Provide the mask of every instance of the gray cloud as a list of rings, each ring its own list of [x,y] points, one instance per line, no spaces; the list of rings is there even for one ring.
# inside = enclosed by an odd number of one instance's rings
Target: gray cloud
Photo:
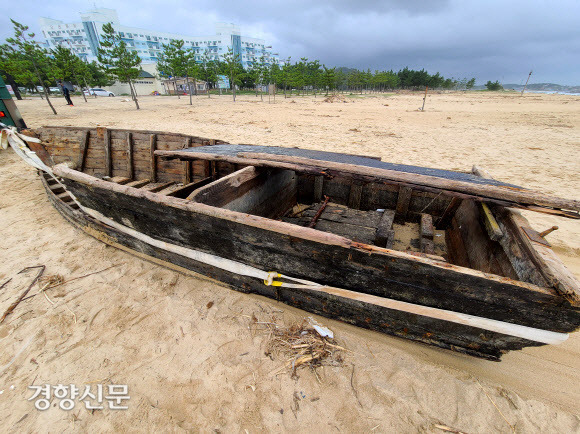
[[[492,0],[486,2],[451,0],[400,0],[380,1],[370,0],[268,1],[249,0],[244,2],[229,0],[219,2],[202,0],[193,3],[180,0],[155,1],[147,0],[118,2],[102,0],[96,6],[116,8],[123,24],[140,27],[195,35],[212,33],[215,21],[234,22],[240,26],[244,34],[262,36],[283,57],[318,59],[328,65],[378,69],[421,68],[455,77],[476,77],[480,83],[490,80],[518,83],[525,79],[530,69],[534,69],[533,82],[556,82],[562,84],[580,84],[580,27],[576,22],[580,12],[580,3],[573,0],[554,2],[536,0],[507,2]],[[67,21],[78,21],[80,12],[90,7],[87,3],[65,0],[57,7],[33,0],[12,11],[14,18],[37,29],[37,17],[46,16]],[[10,35],[10,26],[7,16],[0,18],[0,38]]]

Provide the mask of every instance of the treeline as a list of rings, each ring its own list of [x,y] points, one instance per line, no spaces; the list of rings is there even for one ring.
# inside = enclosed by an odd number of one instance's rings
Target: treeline
[[[438,73],[430,74],[425,69],[415,70],[406,67],[398,71],[360,70],[341,67],[328,67],[318,61],[305,58],[292,62],[292,58],[287,58],[282,65],[268,63],[264,57],[257,59],[247,69],[243,68],[239,55],[234,53],[230,48],[221,61],[212,59],[208,51],[201,52],[199,48],[185,47],[183,40],[173,40],[168,44],[163,44],[157,67],[160,78],[178,77],[185,78],[190,95],[197,92],[196,82],[201,80],[207,83],[209,89],[216,88],[219,76],[227,76],[235,101],[236,89],[254,90],[260,93],[268,84],[273,84],[286,95],[296,93],[328,93],[337,91],[364,92],[378,92],[399,89],[439,88],[444,89],[471,89],[475,83],[475,78],[467,79],[446,78]],[[21,99],[18,89],[20,85],[34,92],[41,90],[54,113],[57,114],[50,101],[47,89],[62,80],[72,83],[79,88],[102,87],[112,84],[116,80],[129,84],[131,95],[138,109],[138,100],[133,81],[139,76],[141,60],[135,51],[129,48],[110,23],[104,24],[97,61],[88,63],[76,55],[70,47],[60,46],[53,50],[47,50],[38,42],[34,40],[35,35],[28,32],[28,27],[11,19],[14,27],[14,36],[6,39],[5,43],[0,45],[0,72],[12,87],[17,98]]]

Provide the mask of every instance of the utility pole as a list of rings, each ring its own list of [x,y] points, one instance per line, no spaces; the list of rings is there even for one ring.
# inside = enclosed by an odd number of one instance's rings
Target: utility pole
[[[521,95],[522,97],[526,89],[528,83],[533,71],[530,71],[529,75],[528,76],[527,80],[523,89],[521,93]]]

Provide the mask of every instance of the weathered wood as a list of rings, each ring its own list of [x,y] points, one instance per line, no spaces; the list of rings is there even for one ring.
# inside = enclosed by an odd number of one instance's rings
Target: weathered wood
[[[130,182],[125,185],[129,186],[127,187],[140,188],[150,183],[150,180],[148,179],[144,179],[146,180],[138,180]]]
[[[324,176],[320,175],[321,176],[315,176],[314,179],[314,187],[313,202],[321,202],[322,200],[323,194]]]
[[[110,132],[107,128],[101,127],[97,127],[97,130],[102,129],[103,142],[104,152],[105,172],[105,176],[112,177],[112,166],[111,143],[111,137]]]
[[[127,184],[132,181],[132,179],[127,177],[117,176],[109,179],[109,181],[114,182],[121,185],[126,184]]]
[[[410,201],[412,194],[412,189],[408,187],[400,187],[397,201],[395,217],[395,221],[399,223],[403,223],[406,219]]]
[[[532,285],[490,275],[425,258],[354,242],[338,236],[298,226],[141,191],[99,180],[57,165],[55,169],[58,176],[66,176],[65,183],[80,200],[117,221],[127,220],[134,229],[148,234],[154,238],[213,253],[219,256],[292,275],[371,294],[409,301],[450,310],[457,310],[460,305],[463,312],[531,326],[542,324],[542,328],[559,332],[577,328],[579,312],[562,304],[563,300],[552,291]],[[180,231],[167,231],[168,226],[178,225]]]
[[[157,134],[151,134],[150,137],[150,176],[151,182],[157,182],[157,161],[155,153],[157,145]]]
[[[82,172],[85,168],[85,164],[89,142],[90,130],[89,132],[88,130],[83,132],[83,136],[82,136],[80,144],[78,161],[77,166],[79,168],[78,170]]]
[[[427,214],[422,214],[420,224],[420,242],[421,252],[429,254],[434,254],[434,244],[433,239],[434,235],[433,220],[431,215]]]
[[[456,212],[462,202],[461,198],[453,197],[445,210],[443,214],[437,223],[437,229],[445,229],[449,227]]]
[[[134,150],[132,133],[127,131],[126,135],[127,157],[127,177],[133,180],[134,176],[134,156],[133,154]]]
[[[361,175],[368,181],[403,182],[426,191],[443,192],[448,195],[467,198],[466,194],[475,198],[499,204],[510,202],[506,205],[541,212],[546,212],[568,218],[580,219],[580,201],[549,196],[541,193],[526,189],[505,188],[500,186],[481,184],[445,179],[436,177],[389,170],[372,168],[355,165],[303,158],[257,153],[240,153],[235,157],[225,155],[179,151],[157,151],[159,155],[166,158],[203,159],[218,160],[250,165],[286,168],[305,173],[330,173],[329,168],[346,175]],[[432,191],[429,187],[437,189]]]
[[[485,227],[490,238],[495,241],[499,241],[503,237],[503,233],[500,228],[495,218],[488,205],[484,203],[479,204],[480,209],[480,213]]]
[[[431,215],[429,214],[422,214],[421,217],[421,224],[420,229],[422,238],[433,239],[434,235],[433,219]]]
[[[187,198],[197,202],[209,204],[215,206],[223,206],[232,200],[240,194],[244,193],[254,186],[254,185],[247,182],[257,178],[259,174],[258,170],[254,166],[249,166],[241,170],[230,174],[200,188]],[[236,191],[241,185],[244,191]]]
[[[380,247],[392,248],[394,241],[394,232],[392,228],[395,217],[395,210],[385,210],[382,215],[379,225],[377,228],[376,233],[374,244]]]
[[[66,220],[90,235],[110,245],[129,252],[139,257],[185,274],[200,273],[218,280],[238,291],[251,292],[275,299],[290,305],[334,319],[339,318],[349,323],[381,332],[419,341],[460,352],[497,361],[504,351],[518,349],[533,344],[524,340],[494,333],[481,333],[481,329],[448,324],[418,316],[411,316],[387,309],[381,309],[352,298],[344,299],[336,295],[330,296],[315,292],[303,291],[265,286],[254,278],[226,272],[145,243],[97,221],[82,213],[74,212],[72,207],[57,200],[49,195],[49,199]]]
[[[182,186],[174,190],[167,194],[169,196],[184,198],[188,197],[188,195],[197,189],[212,182],[212,178],[208,177]]]
[[[325,200],[320,204],[320,206],[315,214],[310,221],[307,226],[309,228],[314,228],[316,225],[320,217],[327,205],[329,200],[329,196],[325,196]]]
[[[353,181],[351,185],[348,201],[348,207],[355,209],[360,209],[361,199],[363,189],[363,185],[359,182]]]
[[[153,192],[158,192],[174,184],[174,182],[169,181],[171,182],[155,183],[150,183],[142,187],[141,186],[141,190],[150,192],[155,193]]]

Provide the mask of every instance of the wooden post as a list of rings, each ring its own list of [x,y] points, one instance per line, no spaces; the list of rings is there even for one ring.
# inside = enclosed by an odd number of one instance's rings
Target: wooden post
[[[78,169],[81,173],[84,169],[86,158],[89,143],[90,131],[91,130],[87,130],[84,134],[82,140],[81,138],[79,153],[79,160],[77,165]]]
[[[412,188],[404,186],[401,186],[399,189],[398,200],[397,200],[395,220],[399,223],[404,223],[406,218],[411,198],[412,192]]]
[[[375,240],[375,245],[379,247],[383,247],[392,248],[393,243],[394,239],[394,232],[392,229],[393,223],[395,216],[395,210],[385,210],[382,216],[379,224],[376,231]]]
[[[111,137],[110,132],[106,127],[104,130],[104,145],[105,167],[105,176],[112,177],[112,165],[111,142]]]
[[[151,134],[150,137],[150,178],[151,182],[157,182],[157,162],[156,157],[154,152],[155,152],[157,145],[157,135],[155,134]]]
[[[320,175],[321,176],[316,176],[314,180],[314,190],[313,199],[315,203],[322,201],[323,190],[324,176]]]
[[[521,95],[522,97],[526,89],[528,83],[533,71],[530,71],[529,75],[528,76],[527,80],[523,89],[521,93]]]
[[[420,243],[422,253],[434,254],[434,244],[433,240],[434,236],[433,220],[431,214],[421,214],[421,223],[420,227],[421,237]]]
[[[426,86],[425,93],[423,100],[423,104],[421,110],[422,111],[424,111],[424,108],[426,100],[428,90],[428,86]]]
[[[134,176],[133,150],[133,146],[132,133],[128,131],[126,139],[127,147],[127,177],[133,180]]]
[[[183,162],[184,168],[184,175],[183,184],[186,185],[192,182],[192,164],[191,160],[188,160]],[[192,141],[191,137],[187,137],[184,146],[185,149],[191,147],[191,141]],[[191,91],[190,93],[190,98],[191,96]]]

